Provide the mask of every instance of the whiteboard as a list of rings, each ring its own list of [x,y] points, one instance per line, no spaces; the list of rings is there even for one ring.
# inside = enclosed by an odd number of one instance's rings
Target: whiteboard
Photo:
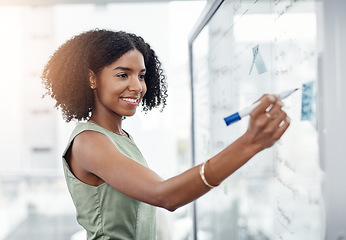
[[[247,130],[248,118],[229,126],[225,124],[223,118],[253,103],[264,93],[275,93],[299,87],[298,91],[284,101],[286,111],[291,119],[291,125],[280,141],[271,148],[259,153],[240,169],[223,182],[221,186],[196,201],[195,225],[196,239],[267,240],[317,240],[325,238],[325,217],[322,190],[323,172],[320,168],[318,132],[317,104],[318,86],[318,56],[317,1],[281,0],[232,0],[227,1],[215,1],[209,4],[199,24],[190,39],[191,72],[192,84],[193,157],[195,165],[201,163],[219,152],[243,134]]]

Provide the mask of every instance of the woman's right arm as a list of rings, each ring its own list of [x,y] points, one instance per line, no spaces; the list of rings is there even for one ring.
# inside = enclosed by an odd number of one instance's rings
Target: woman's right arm
[[[87,131],[77,136],[72,146],[71,159],[75,168],[82,172],[89,173],[98,177],[119,191],[133,198],[146,203],[165,208],[171,211],[196,199],[210,190],[202,180],[200,172],[200,166],[196,166],[170,179],[164,180],[151,170],[122,154],[106,136],[97,132]],[[245,134],[218,154],[207,161],[205,165],[205,180],[210,184],[216,186],[242,166],[256,154],[262,150],[271,146],[280,138],[289,126],[289,121],[285,112],[281,110],[282,105],[277,96],[271,95],[265,95],[260,100],[261,102],[257,108],[252,111],[248,129]],[[273,118],[269,119],[265,114],[267,108],[272,105],[273,106],[269,112]]]

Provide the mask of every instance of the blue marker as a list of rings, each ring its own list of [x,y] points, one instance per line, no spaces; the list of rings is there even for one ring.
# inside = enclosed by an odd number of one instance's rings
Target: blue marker
[[[257,102],[249,106],[244,109],[229,116],[225,118],[224,119],[225,122],[227,126],[240,120],[244,117],[250,114],[253,109],[257,107],[260,103],[261,102]],[[280,100],[284,99],[289,96],[297,90],[300,88],[296,88],[292,90],[285,91],[279,94]]]

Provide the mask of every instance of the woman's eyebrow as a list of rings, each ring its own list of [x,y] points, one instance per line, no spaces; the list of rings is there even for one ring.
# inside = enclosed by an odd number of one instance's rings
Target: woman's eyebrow
[[[133,69],[126,67],[122,67],[120,66],[113,69],[114,70],[120,70],[129,71],[133,71]],[[140,72],[146,72],[146,71],[145,67],[144,69],[141,69]]]
[[[119,67],[121,66],[115,68],[112,70],[119,70],[132,71],[132,69],[125,67]]]

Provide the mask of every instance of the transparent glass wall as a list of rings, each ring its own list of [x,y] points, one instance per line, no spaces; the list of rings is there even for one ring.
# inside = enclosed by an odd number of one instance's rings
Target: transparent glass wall
[[[196,164],[202,163],[219,152],[243,134],[248,127],[248,118],[227,127],[223,119],[253,103],[265,93],[277,93],[296,88],[301,89],[284,101],[285,109],[291,118],[291,126],[280,141],[273,147],[258,154],[230,177],[219,187],[197,201],[197,231],[198,239],[205,240],[227,239],[238,240],[288,240],[323,239],[324,231],[324,209],[322,197],[322,172],[319,166],[317,110],[318,49],[317,1],[273,1],[241,1],[225,0],[210,18],[208,22],[192,43],[193,53],[194,123],[195,158]]]

